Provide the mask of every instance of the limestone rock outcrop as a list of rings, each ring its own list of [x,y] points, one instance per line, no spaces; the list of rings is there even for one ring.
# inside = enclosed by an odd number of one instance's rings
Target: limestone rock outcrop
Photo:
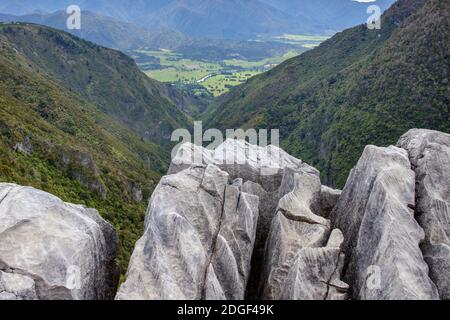
[[[79,300],[102,299],[110,299],[114,297],[118,279],[118,269],[115,262],[118,248],[117,240],[113,227],[100,217],[97,211],[73,204],[65,203],[54,196],[34,188],[2,183],[0,187],[0,299],[14,300],[55,299],[75,299]]]
[[[52,195],[29,187],[0,183],[0,300],[83,299],[153,300],[158,299],[183,300],[239,300],[243,299],[330,300],[360,299],[365,300],[450,299],[450,135],[435,131],[414,129],[402,136],[396,146],[383,147],[367,146],[357,164],[351,172],[343,191],[335,190],[321,184],[319,171],[275,146],[259,147],[240,140],[227,140],[213,151],[190,144],[181,145],[173,159],[167,176],[163,177],[151,196],[145,219],[143,236],[136,244],[124,282],[116,293],[118,274],[115,261],[118,247],[114,230],[95,210],[64,202]],[[135,199],[142,197],[137,186]]]
[[[343,231],[344,237],[343,249],[348,260],[346,276],[352,289],[353,298],[367,300],[432,299],[439,299],[435,285],[428,276],[428,269],[419,246],[424,238],[424,233],[414,217],[415,191],[415,178],[406,150],[394,147],[382,148],[368,145],[355,168],[351,171],[348,181],[336,206],[330,215],[333,225]]]
[[[126,282],[122,285],[117,295],[117,299],[243,299],[250,270],[250,265],[256,233],[259,197],[242,192],[239,183],[229,184],[229,175],[214,165],[198,165],[162,178],[151,199],[146,219],[144,236],[138,241],[130,263]]]
[[[144,236],[138,241],[130,263],[126,281],[119,290],[116,299],[229,299],[260,298],[264,289],[262,274],[267,259],[278,260],[274,256],[278,250],[277,241],[284,252],[278,263],[286,264],[285,255],[296,255],[304,247],[325,247],[331,232],[329,221],[315,214],[323,211],[321,197],[323,188],[321,184],[318,171],[274,146],[263,148],[238,140],[228,140],[213,151],[190,144],[184,144],[179,150],[170,167],[168,176],[162,178],[151,199],[146,219]],[[323,263],[332,268],[332,264],[337,263],[335,251],[324,254]],[[274,238],[274,250],[264,251],[269,234]],[[284,266],[286,272],[274,276],[277,282],[279,278],[285,280],[291,266]],[[319,275],[309,286],[322,285]],[[339,280],[339,272],[333,275],[333,282]],[[334,200],[327,200],[327,207]],[[306,240],[311,235],[315,240]],[[277,229],[284,233],[277,235]]]
[[[331,237],[331,226],[330,221],[313,213],[320,212],[321,194],[321,185],[318,172],[313,170],[296,170],[286,169],[284,175],[280,189],[281,198],[277,208],[277,215],[273,220],[266,246],[262,290],[262,298],[270,300],[304,300],[345,299],[348,286],[340,280],[343,264],[343,256],[340,250],[340,245],[343,240],[339,235],[340,231],[335,229]]]
[[[450,135],[440,132],[428,130],[420,130],[414,129],[406,133],[398,142],[398,146],[408,151],[411,163],[416,175],[416,218],[425,233],[425,240],[421,247],[424,255],[425,260],[430,268],[430,277],[436,285],[441,299],[450,300]]]

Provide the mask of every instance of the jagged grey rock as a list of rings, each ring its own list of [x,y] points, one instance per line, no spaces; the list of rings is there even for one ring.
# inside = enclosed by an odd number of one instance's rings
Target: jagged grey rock
[[[37,297],[35,281],[30,277],[19,274],[13,273],[7,273],[0,271],[0,300],[37,300],[38,296]]]
[[[279,194],[278,190],[274,191],[267,191],[257,183],[251,181],[247,181],[243,184],[242,191],[257,196],[259,199],[259,215],[252,261],[252,270],[247,288],[247,297],[254,298],[259,296],[259,283],[260,285],[264,261],[264,251],[267,238],[273,218],[274,218],[279,199]]]
[[[116,299],[240,299],[245,298],[284,299],[317,299],[340,300],[349,298],[360,299],[439,299],[438,290],[428,274],[429,270],[425,260],[430,264],[433,280],[440,285],[440,291],[448,285],[448,183],[448,137],[420,131],[412,133],[398,143],[410,152],[411,164],[404,149],[394,147],[380,148],[368,145],[357,165],[352,171],[343,192],[320,185],[319,171],[273,146],[262,148],[237,140],[228,140],[213,151],[190,144],[185,144],[179,148],[169,170],[170,175],[163,178],[152,196],[145,222],[145,234],[138,242],[132,257],[126,281],[120,289]],[[425,228],[425,233],[414,218],[415,196],[418,197],[417,212],[423,214],[418,220]],[[415,194],[415,176],[410,166],[416,167],[418,190]],[[425,243],[422,247],[425,259],[419,246],[425,238]]]
[[[418,221],[425,233],[425,239],[422,249],[425,260],[430,268],[430,276],[438,288],[441,299],[450,299],[450,135],[436,131],[415,129],[408,132],[399,139],[398,146],[407,150],[413,167],[415,171],[417,180],[416,187],[416,215]]]
[[[330,236],[330,221],[315,214],[320,208],[321,183],[317,170],[306,169],[297,171],[286,168],[280,190],[281,197],[278,207],[278,213],[272,223],[266,247],[264,266],[263,298],[268,300],[291,299],[344,299],[347,287],[339,282],[342,269],[342,259],[339,246],[342,241],[336,231],[329,245],[336,244],[336,248],[325,249]],[[329,290],[332,282],[337,284],[332,288],[339,288],[340,292]]]
[[[247,297],[257,297],[262,268],[265,244],[270,228],[271,223],[277,212],[276,208],[280,199],[280,186],[285,170],[290,169],[298,171],[310,171],[318,175],[318,171],[273,145],[262,147],[250,144],[243,140],[229,139],[214,150],[210,150],[188,143],[182,145],[178,150],[171,163],[169,174],[177,173],[196,164],[213,164],[230,174],[230,181],[232,180],[245,192],[259,197],[259,216],[252,260],[253,269],[249,281]]]
[[[117,299],[169,299],[173,300],[186,299],[243,299],[247,280],[250,273],[250,262],[255,238],[258,213],[258,198],[240,191],[238,186],[229,185],[229,175],[214,165],[201,165],[190,167],[183,171],[163,177],[151,198],[146,218],[144,235],[138,242],[132,256],[126,280],[117,294]]]
[[[348,285],[340,280],[342,270],[344,263],[344,257],[341,253],[339,248],[331,248],[326,247],[322,248],[304,248],[300,249],[294,263],[291,267],[282,288],[281,299],[286,300],[344,300],[348,298]]]
[[[223,297],[228,300],[243,300],[245,297],[246,287],[250,274],[252,253],[253,253],[258,215],[258,208],[259,198],[256,196],[240,192],[237,187],[227,186],[226,191],[226,196],[223,210],[222,221],[212,257],[208,277],[214,279],[213,283],[217,282],[221,288],[219,296],[212,292],[206,292],[203,298],[210,300],[218,300]]]
[[[228,139],[214,150],[210,150],[190,143],[186,143],[180,146],[172,160],[168,174],[173,174],[188,168],[192,165],[207,164],[213,164],[225,171],[230,175],[230,179],[242,178],[245,181],[252,181],[261,185],[267,191],[277,191],[280,184],[285,167],[295,169],[306,165],[300,160],[290,155],[280,148],[272,145],[265,147],[250,144],[244,140]]]
[[[345,238],[343,247],[349,263],[346,276],[350,283],[353,293],[353,298],[377,300],[384,299],[390,300],[405,299],[438,299],[438,294],[435,286],[428,276],[428,267],[425,263],[419,245],[424,237],[423,231],[415,220],[413,210],[415,194],[414,190],[415,178],[406,151],[397,147],[380,148],[373,146],[366,146],[362,156],[355,168],[351,171],[348,181],[338,202],[331,215],[331,219],[334,225],[342,230]]]
[[[0,294],[2,298],[29,299],[113,299],[118,279],[118,269],[115,263],[118,247],[114,229],[98,215],[97,211],[80,206],[66,203],[54,196],[36,189],[12,184],[0,184]]]
[[[321,195],[320,199],[321,205],[321,211],[320,213],[322,217],[328,218],[330,214],[336,205],[341,195],[342,191],[340,190],[333,189],[326,186],[322,186],[321,191]]]

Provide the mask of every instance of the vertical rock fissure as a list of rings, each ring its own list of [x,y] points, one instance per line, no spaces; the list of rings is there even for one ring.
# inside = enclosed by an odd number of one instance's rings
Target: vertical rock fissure
[[[207,280],[209,267],[210,267],[216,251],[217,245],[217,240],[219,236],[222,227],[224,214],[226,194],[227,189],[225,186],[224,191],[222,197],[222,205],[217,232],[214,234],[210,252],[211,252],[206,265],[204,275],[202,288],[201,299],[205,300],[206,296]]]
[[[257,230],[256,239],[260,240],[254,244],[254,249],[252,253],[249,280],[248,280],[245,294],[246,300],[259,300],[262,294],[261,290],[264,280],[263,269],[265,246],[269,235],[271,220],[269,223],[269,227],[266,233],[262,235],[261,234],[264,228],[263,225],[265,223],[261,217],[270,214],[273,219],[277,212],[277,206],[279,199],[279,197],[274,198],[275,194],[279,193],[274,191],[269,194],[272,196],[262,200],[260,196],[259,209],[259,216],[257,224]],[[262,213],[261,208],[267,208],[266,211]],[[279,187],[281,186],[281,181]]]
[[[7,198],[9,194],[13,191],[14,187],[10,187],[8,191],[5,194],[0,200],[0,204]],[[20,191],[23,187],[22,188],[18,188],[17,191]]]
[[[415,220],[422,230],[424,230],[424,228],[420,220],[420,219],[417,218],[423,214],[424,213],[420,210],[420,206],[419,204],[420,200],[420,196],[419,187],[421,182],[420,181],[418,177],[417,168],[417,166],[413,163],[413,159],[409,151],[405,149],[408,155],[408,156],[411,166],[411,170],[414,172],[415,176],[415,193],[414,197],[415,201],[413,211],[414,209],[414,218]],[[429,276],[431,282],[438,288],[440,287],[438,285],[430,275],[430,272],[431,268],[427,260],[423,259],[426,264],[428,267],[428,278]],[[424,247],[425,243],[423,242],[419,244],[419,248],[421,252],[423,257],[425,256],[425,252]]]
[[[333,285],[331,284],[332,280],[339,268],[339,262],[342,251],[339,251],[339,253],[336,257],[335,267],[329,278],[326,283],[327,287],[326,292],[324,296],[323,300],[327,300],[329,295],[330,289]]]

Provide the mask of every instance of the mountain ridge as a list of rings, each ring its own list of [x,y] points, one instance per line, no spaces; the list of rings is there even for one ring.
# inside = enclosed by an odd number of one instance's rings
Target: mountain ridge
[[[295,156],[301,157],[322,171],[324,180],[328,185],[343,186],[348,173],[366,144],[386,145],[394,143],[395,138],[402,132],[414,127],[422,127],[449,132],[448,113],[449,98],[445,91],[448,74],[448,24],[445,20],[448,15],[448,1],[443,2],[420,0],[400,0],[383,14],[381,30],[369,30],[363,25],[352,28],[338,34],[323,43],[319,47],[287,61],[268,72],[250,79],[247,83],[234,89],[224,97],[224,101],[208,119],[208,127],[227,128],[281,128],[282,147]],[[433,39],[430,46],[427,39]]]
[[[248,39],[260,34],[278,35],[283,33],[322,34],[331,34],[357,23],[364,23],[368,17],[366,10],[369,4],[348,0],[297,0],[293,1],[275,0],[172,0],[150,1],[135,0],[132,7],[125,0],[94,0],[62,1],[57,4],[43,0],[33,2],[25,0],[21,0],[22,8],[16,3],[11,5],[11,0],[0,0],[0,11],[16,14],[24,14],[39,10],[50,12],[62,9],[72,4],[78,5],[83,9],[109,16],[122,21],[139,25],[149,29],[164,27],[182,32],[189,36],[205,38]],[[376,4],[384,10],[396,0],[376,0]]]
[[[67,15],[65,11],[56,11],[52,13],[35,13],[27,15],[16,15],[0,14],[0,21],[5,23],[16,22],[33,23],[43,25],[68,32],[76,36],[103,46],[116,49],[125,50],[144,48],[160,49],[158,48],[172,49],[189,40],[188,38],[179,32],[167,29],[149,30],[131,23],[115,20],[114,18],[87,11],[82,11],[82,26],[81,30],[68,30],[66,25]]]
[[[186,127],[190,122],[190,118],[180,110],[165,94],[166,90],[165,85],[149,78],[139,70],[133,59],[119,51],[105,48],[58,30],[32,24],[4,25],[1,30],[3,35],[20,49],[22,53],[38,67],[42,73],[50,75],[53,79],[57,79],[64,88],[78,92],[81,96],[93,102],[104,112],[112,116],[146,139],[166,146],[170,144],[170,135],[173,130],[180,127]]]
[[[120,241],[118,262],[124,274],[134,242],[141,234],[146,199],[150,196],[160,177],[168,169],[169,151],[149,140],[162,140],[171,143],[163,136],[146,139],[136,128],[129,125],[133,115],[142,118],[141,126],[151,128],[188,126],[172,116],[180,115],[182,121],[188,118],[168,100],[164,86],[149,79],[140,73],[132,59],[120,52],[104,48],[51,28],[28,24],[0,24],[0,180],[34,187],[56,195],[65,201],[96,208],[117,230]],[[121,106],[124,101],[136,101],[142,97],[144,117],[125,108],[131,104]],[[143,94],[138,95],[122,82],[128,77],[136,77],[131,85],[140,83]],[[84,78],[97,82],[86,89]],[[172,108],[176,111],[168,118],[163,118]],[[116,92],[100,91],[101,85]],[[116,101],[104,99],[105,94]],[[91,58],[90,54],[96,53],[96,58]]]

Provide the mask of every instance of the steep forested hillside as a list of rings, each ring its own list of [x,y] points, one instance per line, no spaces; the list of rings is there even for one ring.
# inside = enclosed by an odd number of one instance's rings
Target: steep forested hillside
[[[0,34],[41,73],[55,79],[62,86],[75,92],[96,105],[104,112],[113,117],[146,139],[163,145],[168,144],[171,133],[175,128],[186,127],[190,120],[165,94],[166,90],[163,84],[150,79],[140,71],[133,60],[121,52],[101,47],[92,43],[80,39],[67,33],[36,25],[28,24],[4,25],[0,30]]]
[[[95,208],[116,227],[120,238],[120,264],[124,273],[134,243],[142,232],[143,217],[148,199],[159,180],[160,174],[166,172],[169,159],[168,152],[156,145],[148,142],[124,125],[125,124],[138,130],[147,126],[155,130],[155,135],[184,121],[184,115],[159,92],[159,84],[149,81],[139,73],[130,59],[119,52],[108,50],[80,40],[63,33],[42,27],[26,25],[0,25],[0,181],[34,186],[54,194],[67,201]]]
[[[434,129],[450,132],[450,94],[449,89],[450,37],[450,0],[399,0],[383,16],[381,30],[369,30],[364,24],[338,34],[315,49],[284,63],[271,71],[251,79],[248,83],[234,89],[209,120],[209,127],[228,128],[244,127],[281,128],[283,148],[322,170],[327,184],[343,187],[350,169],[356,162],[366,144],[386,145],[394,143],[401,134],[411,128],[417,127]]]

